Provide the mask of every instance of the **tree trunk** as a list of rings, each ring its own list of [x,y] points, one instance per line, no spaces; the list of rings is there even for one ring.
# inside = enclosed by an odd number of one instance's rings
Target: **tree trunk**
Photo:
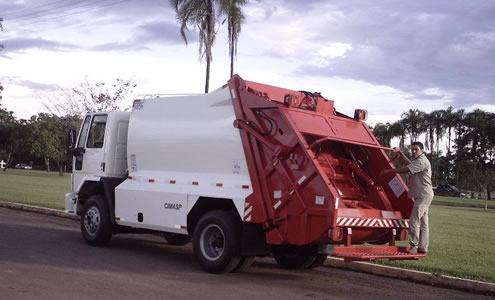
[[[230,45],[231,45],[230,50],[230,78],[234,77],[233,76],[234,68],[234,36],[235,35],[231,34],[231,38]]]
[[[47,172],[50,172],[50,158],[45,157],[45,159],[44,159]]]
[[[7,172],[8,167],[12,161],[13,157],[12,152],[11,150],[8,154],[5,167],[3,170],[5,172]]]
[[[57,166],[59,170],[59,176],[63,176],[63,171],[62,169],[63,167],[60,161],[57,160],[57,162],[56,160]]]
[[[207,65],[206,70],[206,74],[205,89],[205,93],[208,93],[209,87],[210,68],[210,57],[207,53],[206,56]]]
[[[211,55],[212,45],[213,43],[212,36],[214,32],[212,21],[214,17],[213,4],[211,0],[209,0],[207,4],[207,29],[206,43],[205,47],[206,55],[206,61],[207,65],[206,69],[205,92],[206,93],[208,93],[209,89],[210,66],[211,62]]]

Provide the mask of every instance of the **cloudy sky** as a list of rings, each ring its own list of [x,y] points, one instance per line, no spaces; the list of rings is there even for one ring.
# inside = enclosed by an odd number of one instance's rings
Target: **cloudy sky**
[[[427,111],[449,107],[495,111],[495,1],[425,0],[408,1],[378,0],[370,1],[348,0],[261,0],[251,2],[244,7],[246,18],[239,41],[235,72],[246,79],[298,90],[320,91],[326,98],[335,100],[337,109],[351,115],[356,107],[368,109],[370,123],[396,121],[402,113],[412,107]],[[129,101],[138,94],[159,93],[201,93],[204,88],[205,63],[199,61],[197,32],[192,29],[188,35],[190,43],[186,47],[179,33],[179,27],[167,0],[0,0],[0,17],[4,18],[0,41],[5,47],[0,53],[0,80],[5,88],[2,104],[22,119],[45,110],[41,102],[58,89],[74,87],[86,79],[96,82],[110,82],[115,78],[131,79],[138,85]],[[226,27],[219,25],[214,49],[210,89],[218,88],[227,81],[229,73],[228,45]]]

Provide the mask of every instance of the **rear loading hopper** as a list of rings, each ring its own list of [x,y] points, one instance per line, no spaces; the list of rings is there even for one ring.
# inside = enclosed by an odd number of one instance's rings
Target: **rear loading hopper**
[[[363,120],[366,111],[357,110],[353,119],[336,111],[333,101],[325,99],[320,94],[285,89],[243,80],[237,75],[228,82],[236,116],[235,126],[239,129],[254,192],[246,199],[244,221],[261,224],[266,233],[267,243],[273,245],[336,245],[333,255],[348,260],[372,260],[381,258],[396,259],[418,259],[425,254],[409,254],[406,247],[397,247],[394,241],[407,239],[408,221],[414,202],[408,196],[407,188],[400,176],[391,174],[380,176],[380,170],[393,168],[393,162],[385,152],[391,148],[382,147]],[[388,246],[369,246],[364,243]]]

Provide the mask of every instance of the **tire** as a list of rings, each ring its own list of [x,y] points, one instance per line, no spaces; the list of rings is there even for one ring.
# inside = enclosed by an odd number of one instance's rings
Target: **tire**
[[[187,244],[189,241],[190,243],[191,237],[188,235],[178,234],[176,233],[164,232],[163,235],[166,240],[168,244],[173,245],[181,246]]]
[[[102,246],[108,243],[112,236],[113,228],[110,219],[109,211],[102,195],[92,195],[84,205],[80,221],[80,225],[83,238],[88,244],[96,246]]]
[[[326,260],[328,256],[328,254],[317,254],[315,261],[308,267],[310,269],[315,268],[323,264]]]
[[[294,269],[303,269],[308,268],[316,261],[317,257],[316,251],[316,247],[308,245],[304,246],[288,245],[273,245],[272,248],[272,254],[277,263],[281,266],[285,268]]]
[[[239,264],[241,260],[240,254],[240,249],[241,223],[239,218],[235,213],[224,211],[211,211],[202,216],[194,230],[193,247],[194,254],[201,267],[208,272],[213,273],[225,273],[233,271]]]
[[[253,262],[255,257],[253,256],[242,256],[239,263],[234,269],[234,271],[238,272],[239,271],[244,271],[250,268]]]

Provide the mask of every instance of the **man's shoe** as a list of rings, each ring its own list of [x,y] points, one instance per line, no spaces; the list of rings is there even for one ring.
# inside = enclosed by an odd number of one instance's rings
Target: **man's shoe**
[[[417,254],[418,252],[418,248],[416,247],[411,247],[408,252],[410,254]]]
[[[427,252],[427,250],[422,249],[418,249],[418,253],[422,254],[426,254]]]

